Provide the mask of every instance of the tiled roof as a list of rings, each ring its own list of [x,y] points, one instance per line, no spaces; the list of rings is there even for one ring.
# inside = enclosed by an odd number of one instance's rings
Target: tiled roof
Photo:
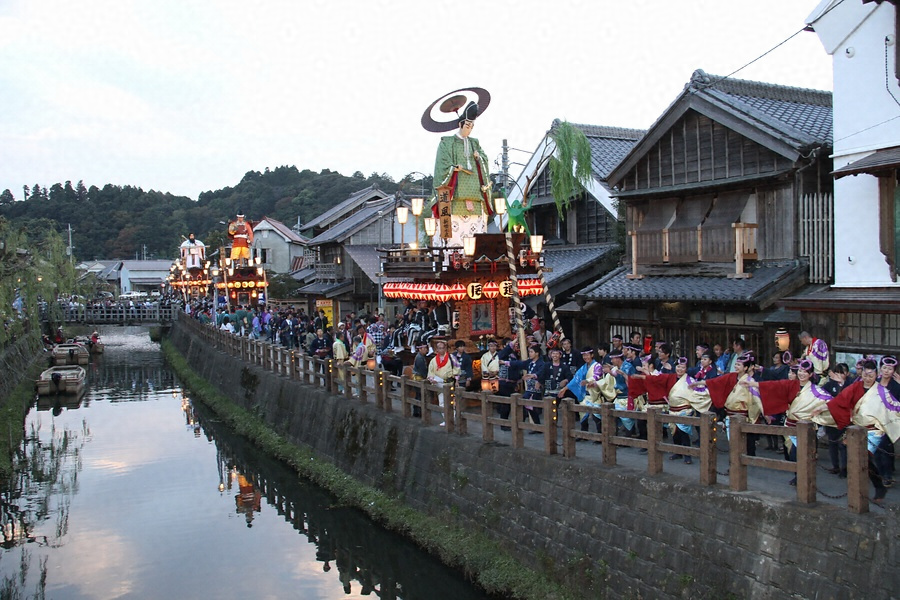
[[[305,236],[297,234],[283,223],[269,217],[264,217],[254,228],[254,232],[258,226],[265,222],[268,224],[287,240],[296,243],[305,244],[310,239]]]
[[[850,163],[832,172],[836,179],[846,176],[864,173],[876,174],[885,171],[896,169],[900,164],[900,146],[895,147],[880,149],[865,157]]]
[[[578,245],[554,247],[550,246],[544,248],[544,264],[552,270],[545,273],[545,282],[551,287],[576,274],[580,271],[589,269],[618,249],[618,244],[592,244],[590,245]]]
[[[752,81],[720,77],[707,74],[698,69],[692,76],[689,88],[701,94],[711,95],[725,102],[750,117],[779,130],[790,140],[796,140],[804,144],[818,144],[832,145],[833,126],[832,96],[831,92]]]
[[[592,168],[595,178],[604,182],[613,168],[624,158],[639,139],[645,134],[645,130],[616,127],[581,124],[573,124],[587,136],[591,149]],[[554,127],[558,121],[558,120],[554,120]]]
[[[309,277],[315,274],[315,267],[309,266],[296,271],[291,273],[290,276],[294,279],[298,281],[305,281]]]
[[[345,213],[350,211],[358,204],[366,201],[375,196],[383,198],[388,196],[388,194],[380,190],[374,184],[350,195],[346,200],[326,211],[311,221],[303,225],[303,230],[308,230],[314,227],[321,227],[340,218]]]
[[[610,172],[608,178],[610,185],[618,185],[636,164],[669,129],[674,122],[690,109],[721,119],[727,117],[735,122],[728,125],[743,136],[751,132],[768,136],[770,148],[794,159],[818,146],[832,147],[833,143],[832,94],[829,92],[709,75],[699,68],[694,73],[682,92],[662,113],[648,130],[646,134]]]
[[[323,295],[329,297],[348,289],[352,289],[353,285],[352,280],[334,282],[330,281],[326,282],[314,282],[298,289],[296,293],[302,294]]]
[[[378,217],[379,211],[388,211],[393,209],[394,198],[390,197],[382,200],[369,202],[364,208],[337,223],[308,242],[311,246],[338,241],[342,241],[370,222]]]
[[[735,304],[757,303],[769,300],[773,301],[803,284],[807,269],[804,263],[797,261],[759,263],[747,269],[754,276],[743,279],[730,279],[721,272],[710,275],[700,274],[704,266],[699,265],[677,270],[678,275],[651,274],[641,279],[627,279],[630,268],[620,267],[576,294],[580,299],[593,300],[693,302]],[[669,266],[668,271],[677,271]]]
[[[172,260],[131,260],[123,261],[122,264],[123,268],[128,270],[131,273],[146,271],[168,271],[172,264]]]

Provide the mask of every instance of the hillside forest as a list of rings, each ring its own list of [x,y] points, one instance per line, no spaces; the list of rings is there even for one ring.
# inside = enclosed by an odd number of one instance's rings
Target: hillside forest
[[[373,185],[387,193],[430,194],[431,178],[415,172],[396,182],[390,175],[374,173],[367,177],[358,171],[349,177],[327,169],[317,173],[292,166],[280,166],[271,170],[247,172],[236,185],[218,190],[202,192],[197,200],[164,192],[111,184],[86,186],[84,181],[55,183],[47,187],[39,183],[23,187],[24,199],[18,198],[9,189],[0,193],[0,217],[6,219],[11,229],[23,232],[26,239],[39,239],[51,229],[66,239],[71,225],[73,254],[76,261],[148,258],[173,259],[182,240],[192,233],[209,245],[223,241],[225,226],[220,223],[230,221],[240,211],[254,222],[266,216],[282,222],[290,227],[307,222],[344,200],[354,192]]]

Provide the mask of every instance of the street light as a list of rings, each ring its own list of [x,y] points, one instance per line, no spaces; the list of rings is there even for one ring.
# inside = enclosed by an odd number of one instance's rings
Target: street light
[[[436,234],[437,226],[437,219],[430,217],[426,217],[424,220],[424,224],[427,237],[432,238]]]
[[[400,246],[402,250],[404,243],[404,238],[405,224],[408,222],[409,208],[405,206],[398,206],[396,210],[398,222],[401,224],[401,237]]]
[[[420,197],[415,197],[411,199],[412,211],[415,218],[416,243],[419,239],[419,218],[422,213],[424,204],[424,198]]]

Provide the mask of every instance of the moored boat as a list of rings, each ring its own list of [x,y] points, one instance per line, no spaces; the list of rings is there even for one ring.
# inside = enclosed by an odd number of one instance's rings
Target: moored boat
[[[54,365],[87,365],[89,361],[89,352],[86,346],[78,343],[64,343],[55,345],[52,351],[52,359]]]
[[[39,395],[63,394],[78,394],[84,390],[85,370],[77,365],[63,365],[51,367],[42,372],[39,378],[36,382],[37,391]]]

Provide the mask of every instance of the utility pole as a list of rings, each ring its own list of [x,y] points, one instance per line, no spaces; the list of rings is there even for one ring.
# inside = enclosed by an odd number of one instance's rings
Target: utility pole
[[[508,151],[509,151],[508,140],[503,138],[502,143],[501,168],[501,172],[503,176],[503,187],[506,187],[506,183],[508,179],[509,160]]]
[[[69,256],[71,265],[74,261],[72,239],[72,229],[71,224],[68,224],[68,245],[67,252]]]

